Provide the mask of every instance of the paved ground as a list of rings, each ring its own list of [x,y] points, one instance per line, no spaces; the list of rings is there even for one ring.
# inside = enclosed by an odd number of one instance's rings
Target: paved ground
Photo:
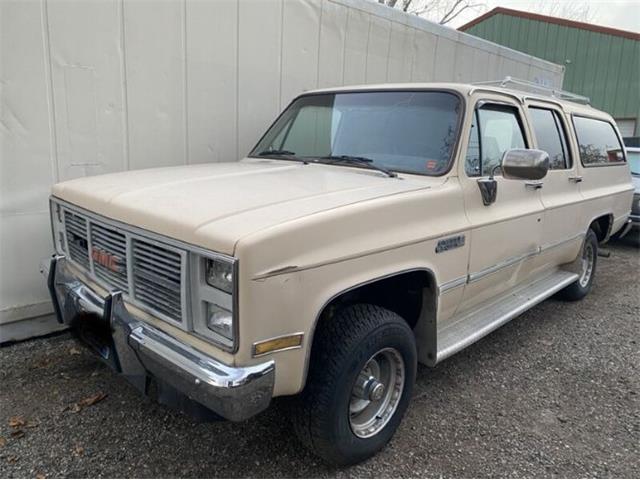
[[[588,298],[572,305],[551,299],[434,369],[420,367],[414,396],[409,412],[391,444],[375,458],[353,468],[338,470],[329,468],[301,449],[292,435],[281,403],[254,419],[240,424],[221,423],[199,424],[139,397],[137,392],[87,354],[76,349],[72,340],[65,335],[0,348],[0,477],[39,476],[88,477],[441,477],[637,477],[640,473],[640,252],[628,243],[611,246],[611,258],[600,258],[595,288]],[[103,391],[105,399],[95,396]]]

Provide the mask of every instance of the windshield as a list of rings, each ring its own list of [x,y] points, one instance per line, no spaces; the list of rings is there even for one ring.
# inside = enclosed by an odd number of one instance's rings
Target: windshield
[[[368,92],[317,94],[303,96],[294,101],[260,141],[250,156],[280,158],[295,160],[314,159],[320,161],[329,157],[357,157],[371,161],[369,165],[394,171],[432,175],[441,175],[448,170],[454,145],[457,138],[461,103],[455,94],[435,91],[387,91],[383,92]]]
[[[640,175],[640,152],[636,151],[627,151],[628,163],[629,161],[631,172],[635,175]]]

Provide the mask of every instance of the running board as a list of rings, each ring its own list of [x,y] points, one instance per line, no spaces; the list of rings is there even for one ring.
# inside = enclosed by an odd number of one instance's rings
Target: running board
[[[560,270],[553,273],[524,286],[518,288],[492,302],[470,312],[466,312],[458,318],[454,319],[443,328],[438,330],[436,364],[463,349],[554,294],[578,279],[578,274]]]

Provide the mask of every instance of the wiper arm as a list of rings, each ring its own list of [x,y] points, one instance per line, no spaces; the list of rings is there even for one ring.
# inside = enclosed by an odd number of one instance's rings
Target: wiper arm
[[[318,157],[318,160],[323,161],[327,161],[335,163],[348,163],[360,165],[363,165],[381,172],[392,178],[398,177],[396,173],[384,167],[379,166],[375,164],[373,160],[369,158],[361,156],[343,155],[327,155],[329,156]]]
[[[276,155],[291,156],[296,156],[295,152],[289,151],[290,150],[273,149],[269,149],[263,151],[258,154],[258,156]]]
[[[267,157],[271,156],[280,157],[294,157],[290,159],[292,160],[299,161],[305,164],[308,164],[308,160],[304,158],[300,158],[296,157],[296,153],[292,151],[280,149],[268,149],[263,151],[254,156],[259,157]]]

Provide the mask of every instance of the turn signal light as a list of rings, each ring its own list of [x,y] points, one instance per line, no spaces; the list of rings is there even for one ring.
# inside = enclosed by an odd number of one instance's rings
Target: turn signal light
[[[281,351],[301,347],[303,338],[303,333],[298,333],[291,335],[276,338],[254,343],[253,348],[253,356],[255,357],[278,351]]]

